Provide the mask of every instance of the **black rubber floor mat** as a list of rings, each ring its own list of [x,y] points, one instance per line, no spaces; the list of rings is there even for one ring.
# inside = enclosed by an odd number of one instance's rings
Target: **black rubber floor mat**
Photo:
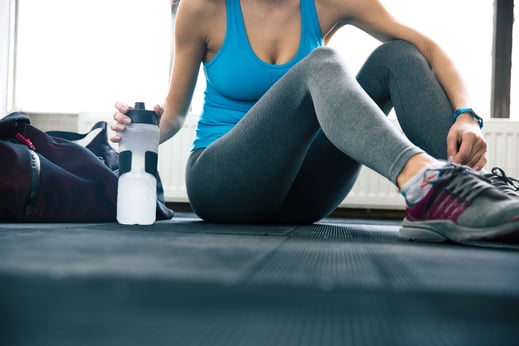
[[[0,345],[111,345],[227,345],[427,345],[515,345],[519,337],[519,251],[443,244],[426,244],[398,241],[395,223],[339,222],[326,221],[312,226],[257,226],[205,224],[197,221],[178,219],[151,227],[122,227],[116,224],[0,225]]]
[[[517,339],[517,313],[519,306],[518,300],[507,296],[471,295],[451,292],[442,294],[365,290],[323,290],[305,287],[263,287],[255,285],[226,286],[198,283],[127,280],[105,278],[85,279],[20,278],[16,277],[4,282],[0,289],[3,313],[0,321],[4,327],[0,341],[5,345],[51,345],[55,346],[76,345],[209,345],[213,346],[244,345],[302,346],[313,345],[514,345]]]
[[[291,231],[291,236],[303,238],[307,238],[317,240],[346,241],[390,242],[398,241],[398,226],[388,225],[351,224],[318,223],[310,226],[300,226]]]

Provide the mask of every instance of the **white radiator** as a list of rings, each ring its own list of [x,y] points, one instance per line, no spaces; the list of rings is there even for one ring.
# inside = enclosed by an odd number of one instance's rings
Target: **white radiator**
[[[166,202],[188,202],[187,194],[185,186],[185,166],[191,150],[195,134],[197,116],[193,115],[189,115],[186,120],[181,130],[171,139],[159,146],[159,153],[158,168],[163,185],[165,198]]]
[[[189,116],[182,130],[171,140],[161,145],[159,153],[159,169],[164,187],[166,200],[170,202],[187,202],[188,200],[185,188],[185,163],[191,149],[196,121],[196,116]],[[503,119],[490,119],[485,122],[484,133],[489,145],[487,170],[495,166],[501,166],[510,176],[519,177],[519,161],[518,157],[519,147],[519,121],[511,121]],[[404,203],[403,199],[395,187],[384,178],[364,166],[358,180],[347,198],[341,203],[340,207],[379,209],[404,209]]]

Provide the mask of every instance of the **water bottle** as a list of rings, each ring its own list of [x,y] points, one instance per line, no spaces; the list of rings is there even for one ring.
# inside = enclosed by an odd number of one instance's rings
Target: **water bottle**
[[[119,173],[117,203],[117,220],[120,224],[131,225],[149,225],[154,223],[156,219],[156,181],[155,174],[157,169],[159,138],[160,136],[156,113],[145,109],[145,103],[137,102],[134,107],[125,114],[131,118],[131,124],[127,125],[119,144]]]

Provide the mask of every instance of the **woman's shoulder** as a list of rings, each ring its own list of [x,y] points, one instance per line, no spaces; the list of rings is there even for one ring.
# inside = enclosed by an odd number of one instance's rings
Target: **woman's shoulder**
[[[226,0],[181,0],[180,3],[181,8],[184,12],[188,12],[192,14],[201,15],[213,15],[219,11],[225,9]]]
[[[212,41],[215,32],[219,32],[217,28],[223,27],[225,31],[225,20],[226,0],[180,0],[176,21],[176,31],[183,37],[191,39],[196,38],[202,40],[206,45],[208,41]]]

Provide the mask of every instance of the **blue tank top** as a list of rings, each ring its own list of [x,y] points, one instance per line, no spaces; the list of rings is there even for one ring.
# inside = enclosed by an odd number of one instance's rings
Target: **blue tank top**
[[[241,9],[240,0],[226,0],[226,34],[223,44],[212,60],[204,64],[204,70],[206,78],[206,86],[203,109],[197,125],[193,150],[206,147],[229,131],[273,84],[294,65],[316,48],[322,45],[322,37],[315,7],[314,0],[302,0],[300,5],[301,11],[302,28],[299,47],[295,55],[289,62],[282,64],[269,64],[260,59],[254,52],[248,40],[245,28]]]

